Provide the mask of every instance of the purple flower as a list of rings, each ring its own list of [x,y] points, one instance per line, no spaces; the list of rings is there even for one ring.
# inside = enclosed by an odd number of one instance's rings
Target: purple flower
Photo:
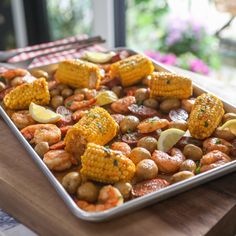
[[[173,32],[169,32],[168,36],[167,34],[166,43],[169,47],[170,46],[180,41],[181,41],[182,37],[182,32],[178,31],[171,31]]]
[[[208,66],[201,60],[199,59],[195,59],[191,61],[190,62],[190,69],[191,71],[207,75],[209,74],[209,70]]]
[[[172,53],[164,55],[163,55],[160,61],[161,62],[168,65],[176,65],[177,59],[176,55],[174,54],[170,54]]]

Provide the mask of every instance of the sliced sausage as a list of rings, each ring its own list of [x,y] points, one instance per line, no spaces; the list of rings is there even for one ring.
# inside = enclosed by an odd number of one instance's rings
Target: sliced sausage
[[[132,192],[131,192],[133,197],[140,197],[145,195],[159,190],[168,186],[169,184],[170,183],[165,180],[160,178],[155,178],[157,179],[154,179],[143,181],[133,186]]]

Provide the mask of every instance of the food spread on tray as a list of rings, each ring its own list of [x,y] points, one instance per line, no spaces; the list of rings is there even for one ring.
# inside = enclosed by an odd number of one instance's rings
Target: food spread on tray
[[[57,176],[58,171],[62,173],[61,183],[81,209],[90,212],[100,212],[120,205],[133,199],[161,189],[232,161],[236,156],[236,113],[225,113],[221,100],[212,94],[204,93],[198,97],[194,97],[191,79],[184,76],[171,73],[155,71],[152,61],[140,54],[130,55],[126,50],[115,53],[87,53],[82,59],[68,60],[60,62],[55,72],[50,76],[46,71],[17,69],[9,70],[1,74],[0,91],[0,97],[3,107],[23,136],[27,139],[49,169]]]

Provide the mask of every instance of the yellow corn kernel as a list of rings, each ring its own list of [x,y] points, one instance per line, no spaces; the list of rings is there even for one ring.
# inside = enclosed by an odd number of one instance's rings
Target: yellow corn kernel
[[[91,89],[98,88],[100,83],[101,77],[100,71],[99,67],[95,64],[77,59],[73,60],[66,60],[59,63],[58,68],[55,75],[56,80],[60,82],[71,86],[77,88],[89,88]]]
[[[88,143],[85,151],[82,157],[81,156],[81,161],[82,165],[81,174],[92,180],[105,183],[115,183],[119,181],[129,181],[133,178],[135,171],[135,167],[134,163],[120,152],[115,151],[93,143]]]
[[[150,59],[140,54],[136,54],[138,55],[131,56],[125,59],[112,64],[110,68],[110,75],[112,78],[117,77],[119,77],[123,86],[129,86],[137,83],[141,81],[142,78],[149,75],[153,72],[154,68],[154,67]]]
[[[66,146],[66,151],[73,153],[79,157],[84,151],[85,147],[88,142],[92,142],[101,145],[105,145],[115,137],[117,133],[118,127],[117,123],[114,120],[106,110],[100,107],[96,107],[92,109],[75,124],[67,133],[65,138]]]
[[[208,137],[212,134],[219,124],[224,114],[223,104],[222,104],[221,100],[213,95],[208,93],[204,93],[196,98],[195,102],[191,111],[188,123],[189,130],[192,136],[198,139],[203,139]]]
[[[151,78],[149,82],[150,94],[151,97],[166,96],[174,97],[179,98],[181,99],[190,97],[192,94],[192,82],[190,78],[180,75],[175,74],[168,72],[153,72],[151,76]]]
[[[21,85],[18,86],[5,96],[3,101],[6,107],[12,109],[28,109],[31,102],[33,102],[39,105],[46,105],[48,104],[50,100],[50,96],[48,88],[48,84],[45,79],[46,78],[39,78],[41,79],[37,79],[30,83],[25,83]]]

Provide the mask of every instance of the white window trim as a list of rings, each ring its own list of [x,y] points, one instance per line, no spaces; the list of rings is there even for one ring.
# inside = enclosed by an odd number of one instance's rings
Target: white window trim
[[[93,34],[102,36],[106,41],[105,46],[109,48],[113,48],[115,44],[115,40],[114,19],[114,5],[113,0],[92,0],[92,9],[94,17],[93,20]]]
[[[12,14],[13,18],[14,32],[15,30],[16,47],[18,48],[27,46],[28,42],[27,35],[27,31],[26,27],[24,9],[23,4],[23,0],[11,0]]]

